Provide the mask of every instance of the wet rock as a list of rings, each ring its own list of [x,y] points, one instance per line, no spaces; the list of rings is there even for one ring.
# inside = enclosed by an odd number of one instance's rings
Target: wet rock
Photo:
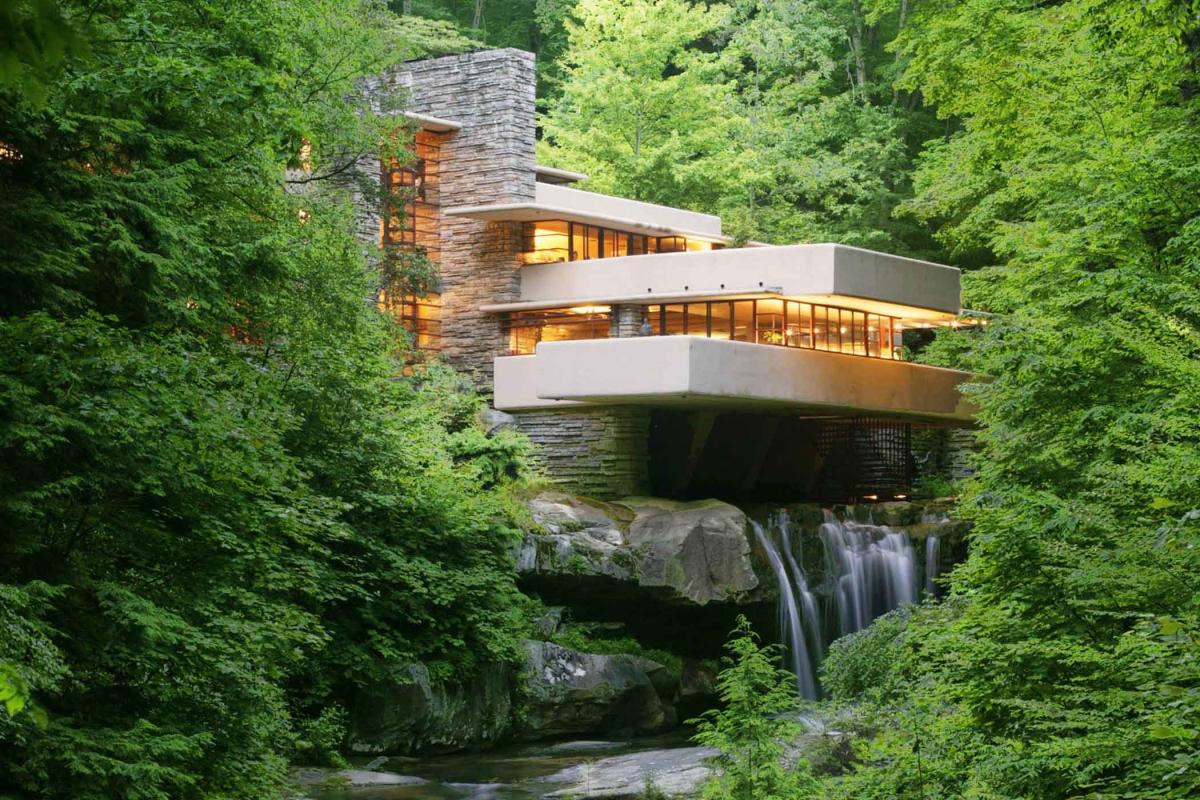
[[[501,430],[512,429],[516,427],[516,417],[511,414],[488,407],[483,410],[480,414],[480,422],[489,436],[494,434]]]
[[[490,744],[501,738],[509,729],[511,713],[512,670],[504,665],[485,666],[473,680],[465,684],[440,685],[431,681],[427,668],[421,664],[409,664],[397,668],[392,679],[360,692],[354,704],[349,745],[352,752],[402,754],[423,751],[451,751],[475,745]]]
[[[697,797],[712,769],[706,762],[718,754],[716,748],[700,747],[687,747],[655,750],[610,757],[567,768],[546,779],[548,783],[564,785],[545,794],[544,798],[586,797],[591,798],[634,798],[640,796],[650,782],[667,797]]]
[[[638,578],[639,585],[669,587],[678,595],[700,605],[716,601],[735,600],[757,587],[759,582],[751,563],[751,547],[747,532],[747,520],[744,512],[734,506],[718,501],[682,503],[660,500],[635,499],[626,502],[636,513],[628,534],[628,543],[639,551]]]
[[[667,729],[676,722],[674,710],[662,693],[676,691],[676,683],[665,666],[649,659],[631,655],[604,655],[583,653],[548,642],[527,642],[528,662],[522,694],[523,700],[517,723],[521,738],[532,739],[592,733],[650,733]]]
[[[331,785],[354,786],[414,786],[429,783],[425,779],[395,773],[356,769],[335,770],[320,768],[297,768],[291,772],[292,783],[302,786],[318,786]]]
[[[626,555],[624,536],[619,517],[629,516],[628,511],[602,503],[591,503],[565,493],[555,491],[541,493],[528,502],[532,518],[544,533],[526,535],[517,553],[517,564],[519,572],[584,576],[603,576],[619,580],[631,580],[633,563]]]
[[[534,629],[543,637],[547,639],[551,638],[558,630],[563,621],[563,617],[566,609],[560,606],[554,606],[545,608],[543,612],[533,620]]]
[[[760,585],[751,562],[746,516],[739,508],[715,500],[683,503],[647,498],[637,498],[615,503],[594,503],[559,492],[546,492],[529,501],[530,513],[545,533],[527,535],[518,552],[518,570],[526,577],[586,578],[599,577],[659,592],[663,598],[702,606],[712,602],[739,601]]]
[[[555,754],[563,753],[567,754],[583,752],[590,752],[621,749],[628,746],[628,742],[614,741],[580,740],[560,743],[547,747],[545,752]]]

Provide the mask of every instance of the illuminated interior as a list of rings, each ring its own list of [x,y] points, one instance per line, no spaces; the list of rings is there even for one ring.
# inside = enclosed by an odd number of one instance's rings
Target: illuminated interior
[[[525,264],[551,263],[667,252],[700,251],[722,248],[721,244],[699,239],[689,239],[683,236],[650,236],[561,220],[524,222],[524,243],[522,257]]]
[[[413,253],[420,253],[436,264],[440,259],[440,234],[438,221],[441,150],[447,134],[426,130],[419,130],[414,133],[411,148],[413,158],[407,161],[391,160],[382,172],[386,197],[382,225],[382,240],[386,258],[395,264]],[[380,307],[391,314],[396,321],[410,333],[417,348],[425,350],[438,350],[441,344],[441,303],[439,294],[431,293],[419,297],[409,292],[383,291],[380,295]]]
[[[830,306],[769,298],[753,300],[716,301],[647,306],[646,312],[652,335],[690,335],[843,353],[892,360],[902,359],[901,322],[889,316]]]
[[[751,300],[713,301],[645,306],[643,317],[648,335],[687,335],[833,352],[891,360],[903,360],[902,332],[905,325],[893,317],[851,309],[771,298]],[[568,308],[513,313],[509,319],[510,353],[516,355],[533,354],[538,342],[607,338],[611,335],[609,306],[579,306]]]
[[[569,308],[513,313],[509,319],[509,353],[515,355],[526,355],[533,354],[538,343],[545,341],[561,341],[608,338],[611,314],[608,306],[580,306]]]

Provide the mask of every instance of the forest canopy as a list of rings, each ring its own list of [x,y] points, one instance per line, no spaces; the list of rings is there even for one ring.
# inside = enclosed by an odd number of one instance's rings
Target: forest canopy
[[[482,404],[448,368],[405,369],[410,343],[371,303],[381,264],[355,239],[352,208],[321,182],[364,152],[398,157],[386,108],[363,110],[356,81],[399,60],[493,45],[538,52],[541,160],[590,174],[590,188],[722,214],[735,237],[775,242],[834,241],[964,266],[964,305],[994,315],[986,329],[939,334],[922,359],[988,376],[966,388],[981,407],[976,476],[963,486],[956,512],[972,522],[969,559],[948,577],[946,601],[910,610],[833,647],[825,678],[864,741],[845,772],[765,778],[799,797],[1182,798],[1200,795],[1200,38],[1200,1],[1022,0],[351,0],[225,0],[17,0],[0,7],[0,722],[0,796],[68,798],[258,798],[284,796],[288,763],[337,757],[349,694],[419,660],[439,679],[470,679],[483,665],[515,661],[533,602],[517,591],[510,549],[521,519],[511,488],[525,470],[525,445],[513,435],[486,436],[477,421]],[[784,731],[775,691],[707,729],[717,744]],[[722,693],[779,683],[772,662],[744,629],[733,647],[746,663],[723,676]]]
[[[478,426],[479,401],[440,367],[403,381],[404,336],[366,301],[377,288],[377,270],[355,237],[351,210],[336,191],[295,191],[298,181],[317,181],[360,152],[375,152],[394,123],[351,102],[357,79],[401,58],[458,49],[470,40],[441,24],[402,25],[382,7],[369,2],[193,2],[120,0],[100,3],[19,3],[5,11],[42,61],[32,63],[19,48],[0,76],[0,474],[0,690],[0,794],[45,797],[270,797],[282,793],[287,762],[325,757],[340,745],[345,697],[400,663],[422,660],[436,676],[469,675],[481,664],[511,660],[524,629],[527,601],[516,591],[509,549],[515,527],[505,483],[522,468],[522,445],[507,436],[486,439]]]

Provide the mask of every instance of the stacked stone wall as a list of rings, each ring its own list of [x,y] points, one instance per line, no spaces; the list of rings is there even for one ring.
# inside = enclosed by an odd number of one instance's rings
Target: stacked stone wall
[[[368,86],[368,95],[380,97],[396,92],[406,95],[405,110],[461,123],[461,129],[446,135],[442,148],[439,178],[440,272],[442,316],[442,353],[450,364],[469,375],[483,392],[491,389],[494,358],[508,351],[501,316],[480,311],[481,305],[519,300],[521,223],[492,223],[444,214],[450,207],[532,202],[535,196],[535,75],[533,54],[513,49],[497,49],[398,64]],[[370,203],[364,194],[360,207],[359,234],[378,249],[381,229],[378,203]],[[379,160],[363,165],[364,172],[380,173]]]
[[[592,497],[613,498],[647,494],[649,490],[648,459],[649,410],[641,407],[603,407],[521,412],[514,415],[516,427],[536,445],[535,460],[542,473],[565,490]]]
[[[609,338],[628,338],[640,335],[642,323],[646,318],[646,311],[643,306],[635,305],[612,305],[611,310]]]

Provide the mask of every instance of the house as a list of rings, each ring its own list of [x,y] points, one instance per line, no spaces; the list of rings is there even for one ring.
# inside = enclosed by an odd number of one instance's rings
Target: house
[[[438,266],[441,290],[423,297],[381,294],[381,300],[413,334],[419,348],[436,352],[461,371],[536,444],[548,475],[575,490],[602,497],[635,494],[829,500],[905,497],[922,450],[947,449],[947,431],[971,425],[973,408],[958,390],[969,374],[906,362],[902,342],[906,330],[955,324],[960,314],[959,269],[830,243],[734,247],[717,216],[583,191],[573,186],[587,176],[537,164],[535,153],[534,61],[529,52],[501,49],[402,63],[368,86],[368,96],[385,86],[407,92],[406,121],[417,160],[409,164],[370,164],[392,204],[363,205],[361,230],[369,240],[423,249]]]

